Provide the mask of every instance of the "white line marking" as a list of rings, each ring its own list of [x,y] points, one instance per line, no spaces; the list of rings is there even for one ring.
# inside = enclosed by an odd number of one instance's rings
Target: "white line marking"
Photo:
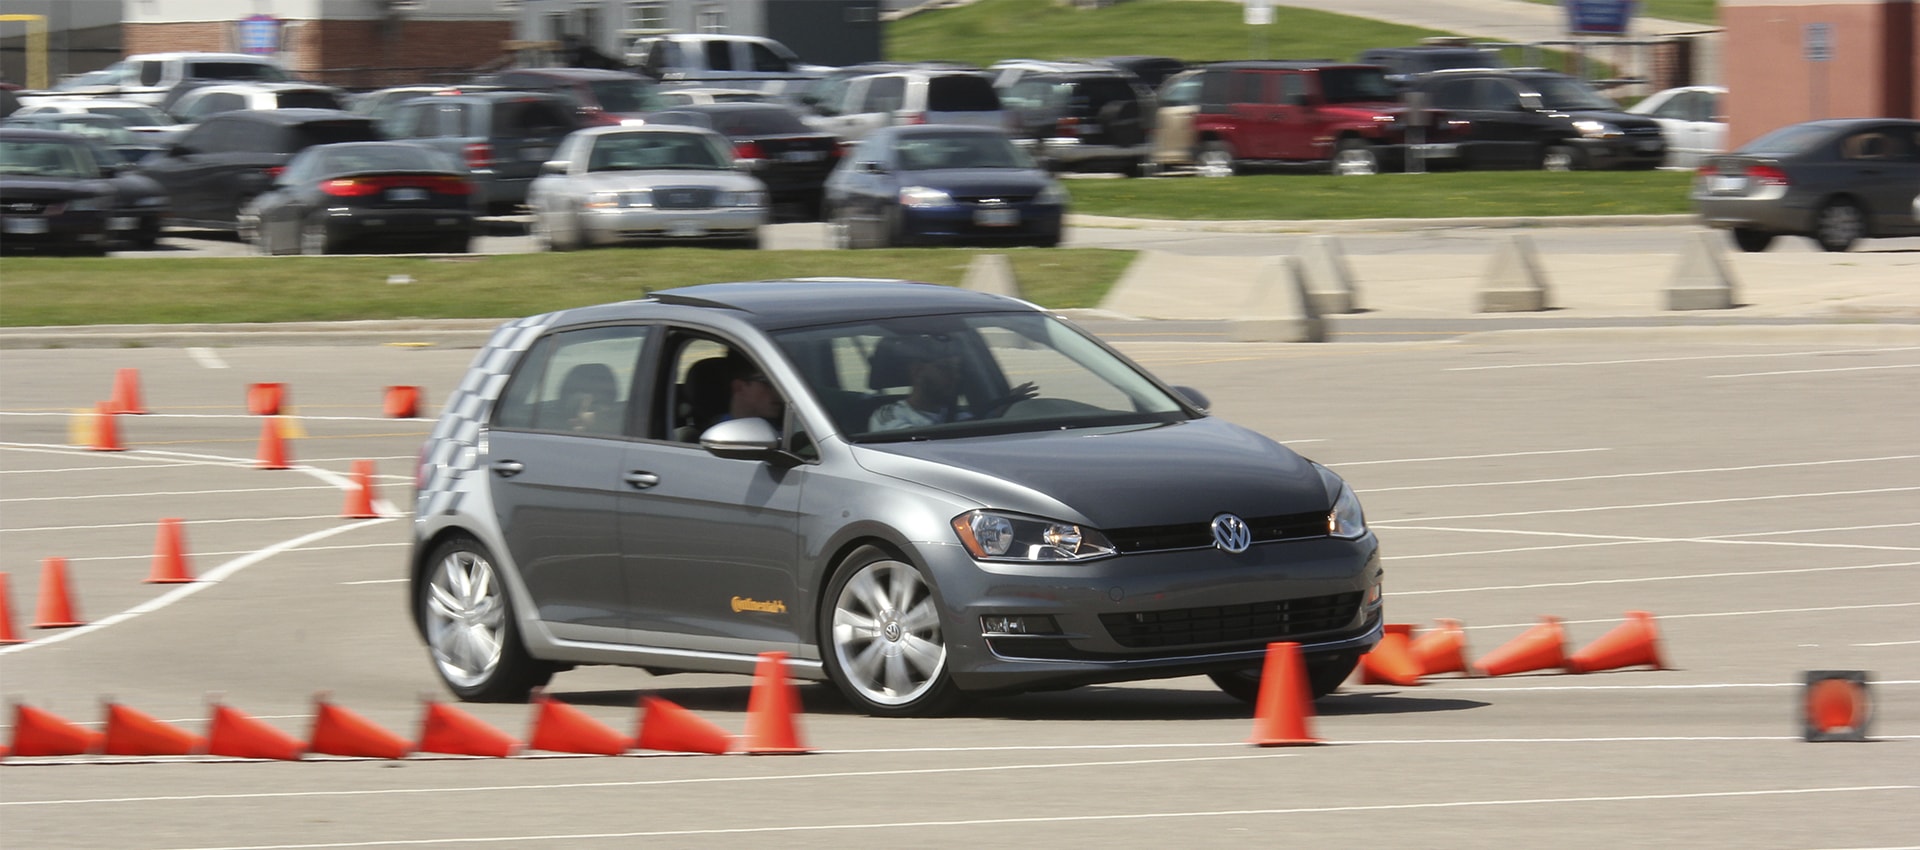
[[[1910,561],[1864,565],[1743,571],[1697,574],[1537,583],[1533,584],[1426,590],[1397,590],[1392,592],[1392,596],[1412,596],[1514,590],[1528,590],[1620,584],[1766,576],[1777,576],[1920,566],[1920,561]]]
[[[126,523],[72,526],[29,527],[17,528],[0,528],[0,533],[91,531],[124,528],[157,527],[157,522]],[[186,525],[193,526],[238,523],[306,521],[339,519],[339,515],[317,515],[313,516],[250,517],[214,519],[196,519],[184,521]]]
[[[1364,494],[1424,490],[1561,483],[1684,475],[1750,471],[1859,463],[1882,463],[1890,461],[1920,459],[1920,455],[1898,455],[1883,457],[1752,465],[1745,466],[1654,471],[1554,478],[1424,485],[1366,489],[1357,492]]]
[[[366,585],[398,583],[407,583],[410,579],[398,578],[394,579],[370,580],[342,582],[340,583],[345,586]]]
[[[1597,361],[1536,363],[1449,368],[1443,371],[1475,371],[1578,366],[1618,365],[1735,359],[1747,359],[1835,355],[1840,354],[1882,353],[1920,350],[1920,347],[1895,347],[1891,348],[1851,349],[1815,351],[1752,353],[1659,358],[1646,358]]]
[[[1851,644],[1852,647],[1876,647],[1897,646],[1920,645],[1920,640],[1913,640],[1909,641],[1899,641]]]
[[[1891,369],[1903,369],[1920,368],[1920,364],[1900,364],[1898,365],[1868,366],[1861,366],[1823,369],[1791,370],[1713,375],[1705,376],[1710,379],[1760,377],[1769,376],[1816,374]]]
[[[1859,490],[1802,493],[1649,503],[1477,514],[1423,517],[1412,517],[1404,519],[1369,519],[1369,524],[1389,527],[1396,522],[1426,522],[1500,518],[1624,510],[1633,510],[1779,500],[1879,494],[1917,491],[1920,487],[1894,487]]]
[[[1410,463],[1417,463],[1504,458],[1516,457],[1600,452],[1613,451],[1609,448],[1584,448],[1584,449],[1550,450],[1455,456],[1451,456],[1344,462],[1330,465],[1340,467]]]
[[[204,347],[188,347],[185,352],[202,367],[208,369],[225,369],[229,367],[212,349]]]
[[[1516,693],[1577,691],[1718,690],[1757,688],[1776,689],[1800,689],[1806,686],[1806,682],[1787,682],[1783,683],[1715,683],[1660,685],[1531,685],[1511,687],[1446,687],[1444,692]],[[1920,684],[1920,680],[1870,681],[1871,686],[1878,687],[1907,686]],[[1430,684],[1445,681],[1463,681],[1458,679],[1450,680],[1429,679]],[[1891,736],[1903,738],[1915,738],[1920,736]],[[1797,740],[1797,738],[1771,739],[1774,740]]]
[[[331,551],[342,551],[375,549],[410,546],[410,542],[394,542],[344,545],[334,546],[299,546],[284,551],[301,553]],[[99,563],[119,561],[146,561],[153,557],[151,553],[134,555],[108,556],[69,557],[63,559],[69,563]],[[187,553],[194,557],[218,557],[235,556],[248,554],[248,550],[234,550],[199,553]],[[397,519],[402,517],[387,515],[382,515],[378,520]]]
[[[1481,529],[1439,526],[1408,526],[1396,525],[1391,528],[1396,531],[1418,531],[1576,538],[1605,542],[1525,547],[1514,547],[1501,549],[1388,556],[1386,560],[1412,560],[1606,547],[1610,546],[1676,543],[1707,543],[1711,544],[1846,549],[1911,552],[1920,551],[1920,547],[1737,539],[1752,536],[1856,530],[1841,528],[1810,530],[1806,532],[1782,531],[1683,538],[1648,537],[1507,529]],[[1890,524],[1883,526],[1864,526],[1860,528],[1902,527],[1909,524]]]
[[[1896,603],[1878,603],[1855,605],[1791,608],[1681,614],[1662,614],[1657,618],[1669,620],[1805,613],[1920,607],[1920,602],[1900,602]],[[1560,620],[1566,625],[1621,623],[1622,618],[1608,618],[1577,620]],[[1468,629],[1506,629],[1531,627],[1539,623],[1523,623],[1491,624],[1464,628]]]
[[[436,845],[470,843],[557,842],[658,837],[748,835],[1020,825],[1142,821],[1311,814],[1462,809],[1498,807],[1768,797],[1795,795],[1868,793],[1920,789],[1920,785],[1878,785],[1572,797],[1522,798],[1259,809],[1211,810],[937,820],[902,822],[879,822],[647,831],[641,832],[557,834],[381,840],[361,842],[188,848],[184,850],[319,850],[323,848]]]
[[[125,498],[169,497],[236,494],[249,493],[282,492],[322,489],[339,489],[332,485],[293,486],[186,491],[169,491],[130,493],[107,493],[61,496],[43,496],[0,499],[0,503],[27,503]]]

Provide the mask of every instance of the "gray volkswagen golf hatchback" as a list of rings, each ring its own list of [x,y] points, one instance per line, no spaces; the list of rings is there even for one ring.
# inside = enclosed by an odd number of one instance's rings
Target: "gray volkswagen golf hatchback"
[[[859,710],[878,715],[933,714],[963,695],[1206,674],[1230,695],[1252,701],[1269,643],[1299,643],[1316,696],[1333,691],[1383,631],[1379,547],[1352,492],[1335,473],[1258,434],[1208,415],[1200,393],[1168,386],[1070,322],[1015,298],[902,281],[812,279],[703,285],[511,321],[492,335],[449,400],[422,453],[411,562],[413,613],[439,676],[463,699],[520,701],[557,671],[584,664],[630,665],[659,674],[688,671],[753,673],[760,652],[786,652],[793,675],[832,682]]]

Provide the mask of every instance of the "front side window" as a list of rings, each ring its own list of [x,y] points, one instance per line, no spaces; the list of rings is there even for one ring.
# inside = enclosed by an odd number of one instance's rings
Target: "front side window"
[[[873,77],[869,82],[859,111],[868,113],[877,112],[891,112],[901,108],[904,102],[905,88],[905,80],[898,76]]]
[[[1028,169],[1037,167],[1028,155],[1022,152],[1003,136],[980,133],[953,133],[940,135],[918,134],[902,137],[896,147],[895,160],[902,171],[926,171],[930,170],[1000,168]]]
[[[1325,103],[1358,103],[1398,100],[1398,89],[1388,80],[1385,70],[1377,68],[1331,68],[1320,71],[1319,78]]]
[[[561,332],[542,339],[523,358],[494,408],[493,423],[495,428],[613,436],[626,435],[634,397],[632,391],[639,355],[650,328],[639,326],[616,326]]]
[[[1566,111],[1577,110],[1602,110],[1615,111],[1620,108],[1617,104],[1582,81],[1572,78],[1544,77],[1530,81],[1537,89],[1543,103],[1547,108]]]

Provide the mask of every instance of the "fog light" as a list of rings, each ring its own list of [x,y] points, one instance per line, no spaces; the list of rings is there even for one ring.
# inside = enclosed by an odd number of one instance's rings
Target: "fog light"
[[[1375,606],[1380,604],[1383,596],[1383,584],[1376,584],[1368,589],[1365,605],[1369,607]]]
[[[984,635],[1019,635],[1058,634],[1059,630],[1052,617],[1047,615],[1016,616],[1012,615],[986,615],[981,618],[981,627]]]

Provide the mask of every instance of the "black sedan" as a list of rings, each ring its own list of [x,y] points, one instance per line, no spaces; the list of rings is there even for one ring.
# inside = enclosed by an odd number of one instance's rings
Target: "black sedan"
[[[116,166],[98,163],[93,146],[80,136],[43,130],[0,128],[0,247],[9,252],[23,250],[103,254],[109,246],[109,219],[113,212],[114,192],[110,179]]]
[[[1810,236],[1826,251],[1846,251],[1861,238],[1920,236],[1920,221],[1912,210],[1920,189],[1920,121],[1888,118],[1813,121],[1787,126],[1755,139],[1731,153],[1709,157],[1698,170],[1691,195],[1705,225],[1730,231],[1741,251],[1764,251],[1778,235]]]
[[[736,163],[767,185],[776,218],[783,220],[818,220],[825,181],[841,158],[839,137],[811,129],[786,107],[777,104],[732,102],[707,104],[689,104],[648,116],[649,124],[681,124],[699,126],[717,131],[732,141]]]
[[[1014,144],[1005,132],[996,129],[942,125],[913,125],[882,128],[863,139],[842,161],[827,181],[825,202],[834,244],[844,248],[956,243],[1023,244],[1049,247],[1059,244],[1068,197],[1061,185]]]
[[[443,152],[402,142],[353,142],[313,146],[295,156],[267,191],[241,209],[239,227],[241,236],[265,254],[325,254],[338,252],[350,246],[360,250],[380,249],[427,253],[465,253],[469,247],[477,212],[473,185],[462,167]]]

